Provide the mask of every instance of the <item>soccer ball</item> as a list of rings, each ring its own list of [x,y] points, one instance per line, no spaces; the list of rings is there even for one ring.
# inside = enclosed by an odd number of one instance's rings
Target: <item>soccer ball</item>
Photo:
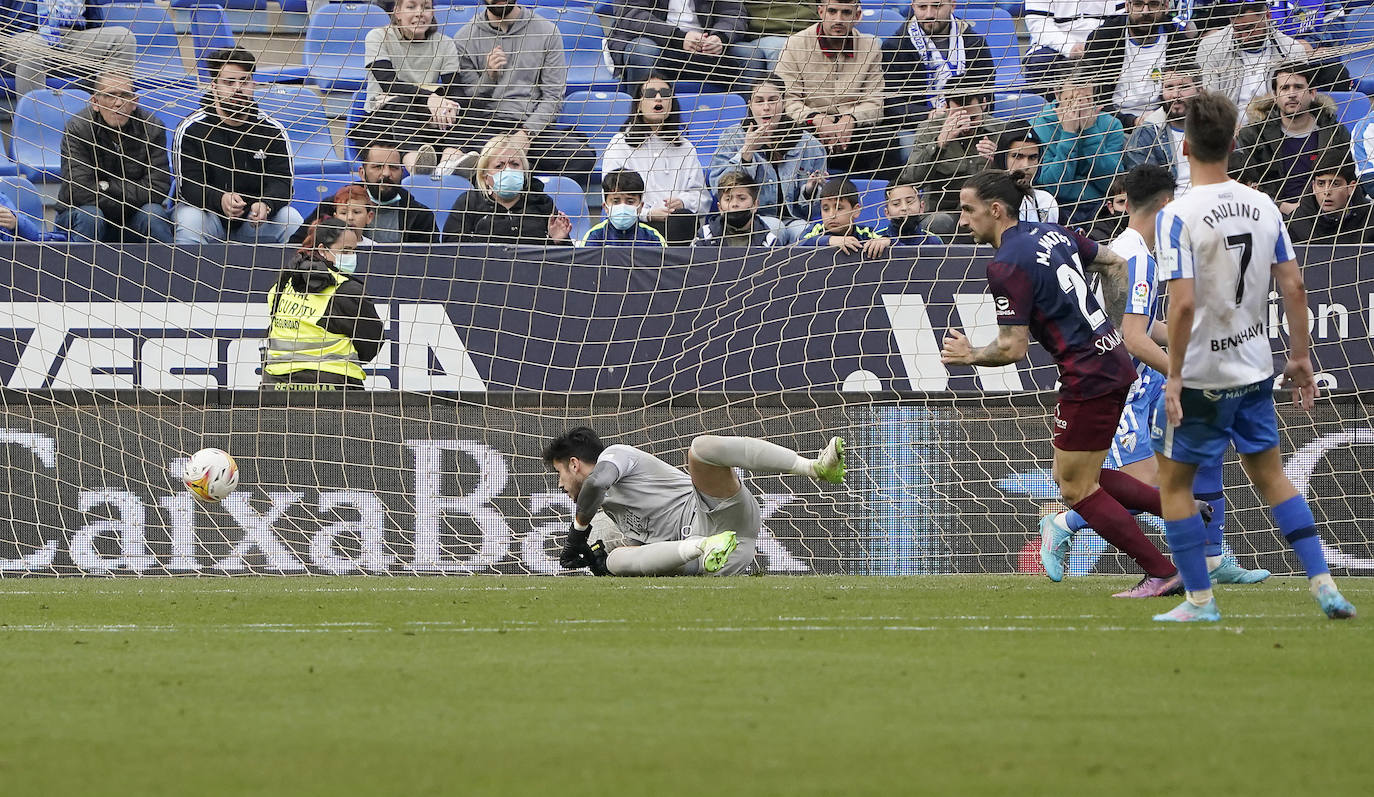
[[[237,464],[227,452],[216,448],[207,448],[196,452],[188,461],[183,474],[183,480],[188,490],[200,500],[208,502],[217,502],[227,497],[236,490],[239,484],[239,474]]]

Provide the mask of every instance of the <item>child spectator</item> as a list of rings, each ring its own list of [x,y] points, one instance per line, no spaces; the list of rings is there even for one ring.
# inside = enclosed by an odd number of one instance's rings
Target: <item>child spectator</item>
[[[1287,226],[1293,241],[1297,243],[1357,245],[1374,242],[1374,207],[1356,181],[1355,168],[1349,156],[1341,152],[1331,151],[1322,156],[1312,174],[1311,190],[1302,200]]]
[[[838,177],[830,180],[822,189],[820,196],[822,221],[818,223],[797,243],[801,246],[832,246],[849,253],[861,251],[871,257],[880,255],[892,244],[891,240],[876,233],[870,228],[858,225],[856,221],[862,209],[857,188],[848,178]]]
[[[773,226],[779,223],[774,219],[766,219],[758,215],[759,186],[742,171],[727,172],[719,181],[718,198],[719,213],[715,219],[703,227],[694,245],[722,247],[772,247],[780,243]]]
[[[592,227],[580,242],[581,246],[601,247],[606,246],[640,246],[663,247],[667,245],[665,238],[653,227],[641,221],[640,216],[646,186],[641,175],[634,171],[625,169],[616,169],[605,175],[602,180],[603,208],[606,218]]]
[[[355,231],[359,237],[358,246],[369,246],[375,242],[369,237],[375,218],[375,207],[365,186],[355,183],[342,188],[332,197],[333,211],[332,215],[342,221]]]
[[[1107,194],[1101,203],[1095,215],[1088,234],[1091,239],[1100,243],[1112,242],[1123,232],[1129,220],[1126,195],[1123,178],[1119,176],[1113,179]]]
[[[626,169],[640,173],[645,182],[640,210],[641,218],[661,232],[668,241],[674,243],[690,243],[696,236],[696,215],[709,207],[710,199],[697,150],[684,135],[679,106],[671,85],[661,77],[649,77],[636,91],[634,112],[623,129],[610,141],[603,159],[603,176],[617,169]]]
[[[997,151],[992,160],[992,168],[1025,172],[1029,180],[1033,181],[1041,163],[1042,144],[1026,122],[1014,122],[998,138]],[[1021,221],[1059,224],[1059,208],[1054,196],[1042,189],[1033,189],[1033,196],[1026,197],[1021,206],[1019,217]]]
[[[915,185],[909,182],[903,182],[899,180],[888,187],[886,193],[885,212],[889,222],[880,235],[891,240],[893,245],[900,246],[939,245],[943,243],[940,238],[924,230],[921,223],[924,212],[924,202]]]
[[[376,243],[406,243],[431,244],[439,242],[439,234],[433,212],[399,184],[402,176],[402,163],[399,151],[389,145],[373,143],[362,147],[359,152],[360,163],[357,174],[359,182],[367,191],[375,215],[369,227],[369,237]],[[333,203],[327,199],[315,209],[292,238],[290,242],[299,244],[304,238],[314,220],[334,214]]]

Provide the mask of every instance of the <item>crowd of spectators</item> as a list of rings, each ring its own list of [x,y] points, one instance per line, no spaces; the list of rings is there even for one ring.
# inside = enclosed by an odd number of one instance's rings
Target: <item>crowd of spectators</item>
[[[57,227],[73,241],[302,242],[320,219],[337,218],[356,233],[358,244],[494,243],[548,245],[831,245],[872,255],[897,246],[960,242],[958,192],[966,178],[989,167],[1025,171],[1037,187],[1020,212],[1023,220],[1062,223],[1096,234],[1117,227],[1113,182],[1132,166],[1150,162],[1171,170],[1180,193],[1190,187],[1181,126],[1189,102],[1203,88],[1227,94],[1243,112],[1231,163],[1234,177],[1273,196],[1302,239],[1364,241],[1370,202],[1355,175],[1350,135],[1326,91],[1350,89],[1350,77],[1330,49],[1336,35],[1319,27],[1286,25],[1261,2],[1182,3],[1163,0],[1027,0],[1026,86],[1050,98],[1029,120],[1008,123],[994,113],[997,68],[988,41],[957,15],[954,0],[911,0],[905,23],[883,41],[858,30],[863,6],[851,0],[623,0],[612,4],[605,38],[609,63],[633,100],[628,120],[599,154],[585,136],[557,123],[568,81],[559,28],[517,0],[490,0],[450,38],[436,22],[433,0],[394,0],[388,23],[365,34],[366,114],[348,133],[360,155],[356,181],[328,198],[305,220],[292,207],[292,154],[285,128],[256,105],[253,55],[239,47],[208,54],[209,83],[199,108],[170,133],[140,102],[129,74],[133,41],[124,28],[103,27],[80,0],[0,0],[0,36],[20,88],[42,86],[51,62],[93,68],[91,107],[71,118],[64,133]],[[679,87],[684,81],[736,92],[747,101],[746,119],[719,132],[714,150],[700,150],[687,133]],[[538,174],[571,177],[585,190],[600,190],[605,218],[579,237]],[[473,187],[457,198],[440,228],[433,212],[401,185],[404,174],[466,177]],[[859,222],[864,194],[853,180],[886,179],[884,231]],[[43,232],[0,198],[0,238],[38,238]]]

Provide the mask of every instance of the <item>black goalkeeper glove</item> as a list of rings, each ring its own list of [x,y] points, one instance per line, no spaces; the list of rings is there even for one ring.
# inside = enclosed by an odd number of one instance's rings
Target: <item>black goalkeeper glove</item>
[[[591,559],[588,565],[590,572],[595,576],[608,576],[612,575],[608,568],[607,563],[608,553],[605,548],[602,540],[598,540],[588,546],[588,551],[591,557]]]
[[[590,532],[590,526],[579,529],[574,521],[571,525],[566,540],[560,553],[559,562],[564,569],[578,569],[591,566],[594,559],[588,540]]]

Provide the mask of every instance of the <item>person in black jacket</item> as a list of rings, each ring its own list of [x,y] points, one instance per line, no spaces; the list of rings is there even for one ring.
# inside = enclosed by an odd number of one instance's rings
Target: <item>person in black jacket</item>
[[[363,387],[365,376],[361,366],[375,358],[380,350],[384,326],[373,301],[366,296],[362,281],[355,275],[358,232],[339,219],[329,217],[312,226],[302,246],[281,273],[268,296],[271,323],[263,369],[263,388],[282,390],[331,390]]]
[[[531,176],[528,156],[515,136],[504,134],[490,139],[482,150],[475,169],[476,186],[463,194],[455,201],[444,227],[444,240],[449,243],[480,244],[571,245],[571,220],[558,210],[552,198],[543,192],[543,183]]]
[[[174,236],[169,214],[164,206],[171,184],[165,129],[155,116],[139,106],[131,77],[121,72],[104,72],[97,79],[89,108],[73,116],[66,125],[61,145],[62,181],[58,197],[61,208],[55,221],[58,229],[68,230],[69,240],[87,242],[149,239],[169,244]]]
[[[370,228],[370,237],[374,243],[438,243],[439,235],[433,212],[399,184],[402,172],[400,151],[388,144],[372,144],[358,152],[362,161],[358,173],[359,180],[365,187],[373,203],[375,216]],[[315,220],[334,214],[332,200],[325,200],[316,207],[291,239],[291,243],[299,243]]]
[[[1109,112],[1117,115],[1126,131],[1133,129],[1138,119],[1160,106],[1163,74],[1167,55],[1178,57],[1190,43],[1169,19],[1170,0],[1126,0],[1126,14],[1107,18],[1087,39],[1079,72],[1093,82],[1095,102]]]
[[[611,30],[606,40],[608,51],[629,93],[648,78],[651,71],[662,75],[671,82],[678,80],[696,80],[743,87],[764,76],[767,66],[754,55],[754,40],[746,41],[749,19],[740,0],[683,0],[677,5],[690,16],[678,19],[671,0],[618,0],[614,4]]]
[[[1374,206],[1357,183],[1354,163],[1348,153],[1328,150],[1319,160],[1312,174],[1311,189],[1302,199],[1287,226],[1294,243],[1361,245],[1374,242]]]
[[[953,19],[954,0],[912,0],[911,21],[882,43],[883,67],[887,99],[883,123],[899,131],[913,130],[935,107],[942,107],[945,87],[956,78],[969,74],[976,84],[992,86],[996,77],[995,66],[985,39],[972,30],[968,22]]]
[[[210,88],[202,102],[202,110],[189,116],[175,131],[173,154],[179,200],[173,212],[176,244],[199,245],[214,241],[231,240],[244,243],[284,243],[301,223],[301,215],[289,206],[292,195],[292,167],[290,150],[284,126],[260,112],[255,102],[252,75],[257,62],[251,52],[237,48],[214,51],[206,58],[211,77]]]

